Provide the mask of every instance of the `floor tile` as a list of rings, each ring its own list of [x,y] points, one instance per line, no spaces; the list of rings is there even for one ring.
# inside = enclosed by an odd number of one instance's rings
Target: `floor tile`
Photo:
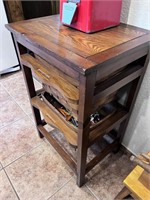
[[[0,199],[3,200],[16,200],[18,199],[8,179],[3,169],[2,171],[1,169],[0,174]]]
[[[28,115],[30,119],[31,119],[34,124],[35,124],[35,122],[34,118],[33,113],[29,114]]]
[[[57,130],[52,127],[48,124],[47,124],[43,127],[49,132],[54,131],[55,133],[56,134],[57,134]],[[35,124],[35,122],[33,114],[30,114],[28,115],[30,119],[31,119],[34,124]],[[43,118],[43,116],[41,115],[42,120]]]
[[[7,79],[6,77],[5,81],[2,82],[3,85],[8,92],[12,97],[26,97],[28,95],[27,92],[27,91],[24,80],[23,75],[21,72],[19,75],[13,78],[14,77]]]
[[[55,131],[57,134],[57,131],[52,127],[48,124],[47,124],[43,127],[49,132]]]
[[[79,188],[76,184],[75,180],[74,179],[70,179],[72,180],[70,181],[62,188],[55,194],[50,198],[48,199],[51,200],[82,200],[80,199],[85,200],[96,200],[96,199],[87,188],[88,187],[84,186],[81,188]]]
[[[28,115],[34,124],[36,124],[35,121],[33,113],[29,114]],[[42,116],[41,119],[43,119]]]
[[[38,90],[42,88],[42,84],[36,79],[34,77],[33,81],[34,79],[34,85],[36,90]]]
[[[72,174],[72,173],[68,171],[68,168],[64,162],[58,155],[54,149],[48,144],[46,143],[41,143],[43,144],[39,146],[26,155],[22,157],[7,167],[5,169],[21,200],[44,200],[49,198],[55,192],[71,178]]]
[[[29,98],[25,84],[24,78],[22,72],[21,72],[17,75],[19,76],[9,76],[9,78],[6,78],[5,81],[2,82],[2,84],[4,87],[13,98],[16,102],[23,110],[26,114],[31,114],[32,112],[31,106],[30,103]],[[42,88],[42,85],[35,79],[34,78],[34,82],[36,90]],[[5,98],[4,96],[3,98]]]
[[[122,183],[124,179],[130,172],[134,167],[134,165],[130,162],[129,157],[121,152],[120,152],[116,154],[111,154],[100,163],[102,164],[100,164],[92,170],[90,175],[89,175],[91,178],[87,183],[88,188],[100,199],[103,200],[113,200],[116,195],[120,192],[123,187],[123,183]]]
[[[22,109],[17,105],[15,101],[11,98],[11,99],[6,100],[8,101],[1,102],[0,111],[1,115],[0,113],[0,127],[4,126],[9,124],[26,116]]]
[[[51,132],[52,136],[62,145],[60,146],[63,146],[66,150],[67,151],[73,156],[76,161],[77,159],[77,152],[78,154],[77,148],[76,148],[69,144],[69,143],[63,134],[64,133],[61,133],[58,129],[54,129],[54,132],[52,129]],[[91,146],[88,150],[87,158],[87,162],[88,162],[92,159],[105,147],[106,147],[106,143],[105,145],[106,141],[104,144],[104,140],[103,143],[99,143],[101,142],[99,140],[98,144],[95,144]],[[108,143],[107,144],[108,146]]]
[[[4,102],[11,98],[10,96],[0,82],[0,103]]]
[[[11,95],[14,97],[20,97],[20,98],[24,96],[28,96],[26,87],[24,77],[22,71],[21,71],[16,75],[17,74],[13,74],[8,77],[7,76],[3,78],[1,82],[6,89],[10,94]],[[41,89],[42,87],[41,83],[39,82],[34,78],[34,83],[36,91],[37,90]]]
[[[0,170],[2,170],[2,166],[0,162]]]
[[[9,125],[2,128],[1,127],[0,134],[0,139],[1,137],[0,144],[0,160],[3,166],[5,166],[12,162],[27,152],[34,147],[40,144],[42,141],[38,136],[36,129],[33,123],[29,118],[30,117],[26,117],[13,123]]]
[[[20,70],[12,73],[8,73],[1,76],[0,77],[0,81],[1,83],[5,81],[7,78],[7,80],[10,79],[15,78],[21,75],[19,74],[22,74],[22,70]]]
[[[32,112],[31,103],[30,105],[29,97],[28,96],[24,97],[18,96],[20,97],[16,97],[14,98],[16,102],[26,114],[31,114]]]

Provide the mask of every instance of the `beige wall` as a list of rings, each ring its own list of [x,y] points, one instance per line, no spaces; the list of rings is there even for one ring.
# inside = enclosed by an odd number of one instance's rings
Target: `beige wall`
[[[150,151],[150,62],[149,64],[145,76],[138,95],[129,123],[123,140],[123,145],[135,154],[142,152]],[[133,25],[141,27],[141,28],[150,29],[150,0],[123,0],[123,5],[122,10],[121,21]]]

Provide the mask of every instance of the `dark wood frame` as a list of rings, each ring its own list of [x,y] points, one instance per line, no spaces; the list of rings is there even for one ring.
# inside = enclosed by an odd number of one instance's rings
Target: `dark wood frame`
[[[68,152],[47,132],[43,126],[46,123],[41,120],[40,113],[38,109],[32,106],[38,131],[41,138],[44,136],[52,145],[77,175],[77,184],[80,188],[85,182],[85,175],[109,153],[113,150],[115,150],[119,147],[123,137],[134,106],[137,95],[145,72],[149,61],[149,48],[148,35],[132,40],[129,42],[115,47],[108,50],[89,57],[89,65],[94,65],[94,67],[90,67],[86,71],[73,64],[71,60],[67,61],[63,58],[59,58],[59,54],[55,56],[48,52],[38,48],[38,44],[29,43],[23,36],[14,32],[12,28],[8,26],[8,29],[13,32],[18,52],[20,55],[27,52],[27,49],[42,57],[45,60],[58,68],[61,62],[62,69],[60,70],[67,72],[68,75],[79,81],[79,109],[78,118],[79,124],[78,128],[77,155],[77,160],[74,159],[72,155]],[[127,101],[126,109],[114,117],[97,127],[93,137],[90,136],[90,115],[95,111],[93,106],[99,98],[106,96],[126,85],[131,82],[132,84]],[[118,126],[120,127],[116,136],[112,143],[110,144],[88,163],[87,162],[87,150],[95,141]],[[35,97],[39,91],[35,91],[31,69],[28,66],[22,65],[23,72],[30,98]],[[144,60],[143,65],[137,65],[125,70],[124,72],[109,78],[108,81],[103,81],[103,85],[97,83],[102,79],[105,74],[109,75],[107,71],[113,72],[114,70],[118,70],[138,59],[142,57]]]

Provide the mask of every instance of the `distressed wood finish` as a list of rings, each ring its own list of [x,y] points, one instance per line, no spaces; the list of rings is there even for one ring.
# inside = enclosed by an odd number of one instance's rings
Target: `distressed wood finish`
[[[6,26],[13,34],[21,54],[20,58],[22,65],[34,112],[37,126],[40,136],[44,135],[77,175],[77,182],[78,186],[82,186],[85,182],[85,175],[100,161],[110,152],[117,149],[121,142],[133,108],[149,59],[149,40],[150,36],[149,31],[135,27],[123,24],[117,27],[112,28],[99,32],[91,34],[86,34],[59,24],[59,15],[18,22]],[[103,105],[109,102],[116,102],[118,99],[118,91],[128,84],[130,86],[126,102],[123,106],[116,103],[116,110],[108,115],[95,125],[91,124],[90,119],[90,115],[94,113],[98,108],[101,109]],[[43,92],[46,91],[52,95],[64,106],[71,112],[74,118],[78,120],[78,128],[72,125],[50,104],[38,95]],[[67,141],[77,148],[77,159],[73,158],[51,135],[46,130],[43,125],[47,123],[59,129],[64,135]],[[101,138],[107,139],[103,136],[111,137],[113,142],[109,143],[98,155],[87,163],[87,156],[88,148]],[[42,91],[35,91],[32,78],[33,74],[43,85]],[[41,121],[39,109],[43,114],[45,121]]]
[[[40,110],[41,110],[42,113],[46,122],[51,125],[58,128],[59,130],[63,132],[65,136],[70,143],[71,144],[77,146],[77,133],[74,131],[77,131],[74,126],[73,128],[72,125],[68,123],[67,125],[67,121],[65,121],[59,112],[51,106],[51,107],[46,105],[46,104],[37,97],[33,97],[31,101],[32,105]],[[72,130],[73,129],[75,130]]]

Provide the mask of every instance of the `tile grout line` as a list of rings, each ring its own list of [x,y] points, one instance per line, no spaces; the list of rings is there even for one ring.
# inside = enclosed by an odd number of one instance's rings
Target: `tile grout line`
[[[29,117],[27,113],[22,109],[15,99],[9,92],[2,83],[1,84],[4,89],[12,99],[19,107],[25,115],[25,116],[14,121],[9,123],[8,124],[1,127],[2,128],[7,126],[8,125],[12,124],[12,123],[17,121],[21,119],[23,119],[28,116]]]
[[[6,74],[6,78],[5,75],[0,75],[0,77],[3,77],[1,78],[0,79],[2,81],[0,81],[2,85],[3,80],[8,78],[11,79],[18,77],[20,74],[20,73],[24,73],[22,71],[22,69],[20,70],[13,73],[15,74],[11,73],[13,74]],[[10,77],[14,75],[15,75],[17,77]],[[17,75],[17,73],[18,73],[18,74]]]
[[[96,200],[100,200],[92,190],[85,184],[86,187],[90,192],[96,199]]]
[[[1,129],[10,125],[14,123],[27,117],[28,116],[24,116],[24,117],[18,119],[13,121],[14,122],[9,122],[9,123],[5,125],[0,127],[0,129]]]
[[[28,154],[32,151],[37,148],[43,144],[43,140],[40,142],[41,143],[36,146],[32,148],[28,151],[19,157],[14,160],[10,163],[5,166],[3,166],[2,162],[1,164],[3,169],[7,168],[9,166],[24,156]]]
[[[3,166],[1,163],[2,168],[4,171],[13,189],[19,200],[20,200],[19,196],[16,191],[8,175],[7,174],[6,169],[4,168],[6,168],[21,158],[29,153],[33,150],[42,145],[43,141],[40,144],[35,147],[32,148],[24,154],[13,161],[7,165],[3,167]],[[2,86],[12,99],[19,107],[25,114],[26,116],[24,117],[9,123],[10,124],[8,124],[4,126],[0,128],[2,128],[14,123],[15,122],[25,118],[26,117],[28,117],[34,125],[35,125],[33,121],[32,120],[29,115],[31,114],[25,112],[18,103],[13,95],[11,95],[11,93],[7,90],[3,84],[2,82],[1,84]],[[73,177],[73,176],[65,183],[57,190],[49,197],[48,198],[47,200],[48,200],[53,196],[66,185],[70,182]],[[14,77],[10,78],[13,79],[13,78]]]
[[[12,187],[18,199],[19,200],[20,200],[20,198],[16,190],[9,177],[5,169],[3,168],[4,171],[10,183],[10,184]]]
[[[11,94],[6,88],[3,84],[2,82],[1,84],[2,86],[12,99],[19,107],[25,114],[26,115],[28,116],[30,120],[34,123],[30,117],[30,116],[28,115],[33,114],[32,112],[32,108],[31,105],[32,107],[29,97],[27,93],[27,96],[29,100],[31,111],[31,113],[26,113],[24,109],[22,108],[21,107],[18,103],[14,96],[12,95]],[[14,77],[10,78],[13,79],[13,78]],[[27,87],[26,90],[27,92]],[[21,117],[20,119],[22,119]],[[37,81],[37,80],[36,79],[36,81]],[[24,117],[23,116],[23,118],[24,118]],[[16,119],[16,121],[17,121],[17,120]],[[13,122],[12,121],[12,123],[13,123]]]
[[[1,83],[3,88],[5,89],[5,90],[13,100],[25,114],[28,116],[28,113],[25,112],[17,102],[14,96],[10,94],[10,93],[3,84],[4,83]],[[29,94],[26,95],[29,99],[28,95]],[[26,91],[27,93],[27,88]],[[31,106],[31,105],[30,104],[30,106]],[[31,109],[32,109],[32,108],[31,107]]]
[[[0,172],[3,168],[3,166],[1,162],[0,163],[0,168],[1,166]]]
[[[49,197],[48,198],[47,200],[49,200],[57,193],[64,187],[66,186],[64,185],[67,185],[71,180],[72,178],[73,180],[73,176],[67,181],[65,182],[67,183],[65,183],[57,190]]]

